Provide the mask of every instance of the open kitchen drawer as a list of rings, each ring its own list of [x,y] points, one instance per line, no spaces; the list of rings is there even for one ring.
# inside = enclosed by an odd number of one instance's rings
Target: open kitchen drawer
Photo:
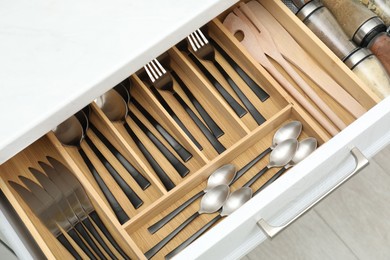
[[[190,171],[184,179],[177,175],[157,150],[152,152],[177,187],[167,191],[138,149],[127,135],[122,124],[110,121],[96,104],[92,104],[90,120],[139,171],[151,182],[151,186],[143,192],[131,177],[124,174],[122,169],[93,133],[88,132],[88,136],[109,159],[144,202],[142,206],[135,209],[104,170],[104,178],[130,219],[120,224],[75,148],[63,147],[52,131],[0,166],[1,188],[23,220],[47,257],[62,259],[71,256],[40,222],[9,184],[9,179],[18,183],[18,174],[33,178],[27,167],[39,168],[38,161],[45,161],[47,156],[54,157],[71,169],[87,191],[96,210],[125,252],[133,259],[144,258],[144,253],[198,209],[199,202],[194,203],[180,215],[154,235],[148,234],[147,227],[179,205],[192,195],[204,189],[208,176],[219,167],[228,163],[234,163],[238,169],[271,145],[273,135],[280,126],[292,120],[299,120],[304,125],[300,140],[310,136],[315,137],[320,145],[319,149],[264,190],[231,215],[227,217],[178,255],[178,259],[202,258],[207,259],[238,258],[266,238],[256,223],[261,219],[274,226],[280,225],[291,219],[318,197],[325,193],[353,170],[354,161],[349,150],[356,146],[368,159],[390,142],[390,135],[386,134],[390,123],[390,99],[385,100],[376,105],[379,99],[332,53],[279,1],[264,1],[259,2],[290,32],[313,59],[336,81],[369,111],[357,120],[323,92],[310,83],[317,92],[349,126],[333,138],[320,123],[303,109],[301,105],[284,90],[248,53],[221,23],[227,11],[208,23],[207,28],[209,36],[215,40],[271,96],[264,103],[256,100],[255,95],[243,86],[242,90],[266,118],[266,122],[258,127],[248,114],[241,118],[237,116],[200,72],[179,45],[167,50],[171,67],[193,91],[195,95],[215,119],[225,133],[220,140],[227,150],[218,155],[199,131],[194,130],[194,135],[205,148],[201,151],[197,148],[158,102],[152,92],[142,70],[138,71],[130,78],[133,84],[132,95],[174,136],[192,153],[193,158],[185,164]],[[202,215],[156,254],[155,259],[161,259],[217,214]],[[268,155],[232,186],[233,191],[241,186],[268,163]],[[251,187],[257,189],[275,174],[278,169],[272,169]],[[83,146],[98,170],[103,168],[87,146]],[[187,125],[191,125],[185,113],[176,104],[175,111]],[[160,93],[171,103],[175,102],[169,93]],[[143,134],[141,138],[149,149],[154,149]],[[218,56],[223,67],[228,67],[225,60]],[[233,72],[229,72],[234,80],[240,80]],[[142,131],[137,128],[133,128],[137,134]],[[193,125],[188,129],[197,129]]]

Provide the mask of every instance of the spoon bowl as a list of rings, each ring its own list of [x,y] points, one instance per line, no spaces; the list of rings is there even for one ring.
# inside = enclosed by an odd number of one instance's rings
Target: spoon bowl
[[[83,130],[82,126],[78,120],[75,116],[72,116],[66,120],[62,123],[60,124],[52,130],[55,135],[59,140],[62,144],[69,146],[76,146],[76,147],[80,146],[81,142],[84,138],[85,131]]]
[[[124,122],[128,114],[128,106],[127,106],[125,101],[120,94],[113,89],[112,89],[95,99],[95,102],[97,105],[109,119],[110,121],[117,122]]]
[[[300,141],[296,152],[292,159],[286,166],[288,168],[294,166],[304,159],[314,151],[317,147],[317,141],[316,139],[312,137],[309,137],[305,139],[301,141]]]
[[[247,187],[243,187],[239,189],[238,189],[232,193],[230,195],[226,201],[225,202],[223,206],[222,212],[220,214],[221,216],[225,216],[229,215],[240,207],[249,200],[251,199],[252,195],[252,189]]]
[[[284,141],[283,141],[277,145],[271,153],[270,156],[270,161],[268,165],[269,168],[274,167],[280,167],[284,166],[290,162],[295,154],[297,150],[298,146],[298,141],[295,139],[288,139]]]
[[[200,214],[206,213],[208,214],[213,213],[220,209],[224,204],[229,194],[229,186],[228,186],[224,184],[223,185],[219,185],[209,190],[202,198],[200,204],[200,210],[197,212]]]
[[[298,121],[292,121],[284,125],[276,131],[273,138],[273,142],[271,148],[275,148],[278,144],[285,140],[290,139],[297,139],[300,134],[302,130],[302,123]]]
[[[229,185],[235,176],[236,172],[236,168],[235,165],[231,164],[226,164],[219,168],[215,171],[209,176],[206,188],[205,187],[204,192],[208,192],[211,189],[217,186],[222,184]]]

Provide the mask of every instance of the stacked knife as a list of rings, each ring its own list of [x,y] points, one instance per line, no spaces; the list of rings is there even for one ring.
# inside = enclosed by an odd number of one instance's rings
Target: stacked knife
[[[97,213],[82,186],[72,172],[63,164],[57,160],[51,157],[47,157],[49,164],[40,161],[39,164],[43,172],[34,168],[28,168],[37,181],[37,182],[23,176],[19,176],[20,180],[24,185],[11,181],[8,182],[13,188],[26,203],[32,211],[49,230],[68,251],[75,259],[83,259],[82,253],[91,259],[130,259],[111,234]],[[70,237],[79,248],[74,247],[67,237]],[[65,236],[63,232],[68,233]],[[104,237],[100,235],[104,233]]]

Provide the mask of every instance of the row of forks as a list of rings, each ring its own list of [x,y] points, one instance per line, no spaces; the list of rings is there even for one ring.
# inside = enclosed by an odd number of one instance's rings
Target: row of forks
[[[173,70],[167,71],[156,58],[144,66],[144,68],[154,88],[164,91],[169,91],[184,109],[210,143],[219,154],[226,150],[222,143],[217,139],[225,133],[220,128],[197,100],[185,84]],[[229,84],[237,96],[247,109],[258,125],[261,125],[266,120],[245,95],[230,76],[218,62],[215,58],[215,51],[209,40],[205,37],[200,28],[186,37],[192,49],[188,55],[231,107],[234,112],[240,117],[244,116],[247,112],[229,93],[205,67],[199,60],[207,61],[212,63]],[[220,53],[224,56],[226,60],[241,77],[259,98],[263,102],[270,96],[253,81],[223,49],[213,42]],[[201,116],[205,123],[198,117],[174,89],[174,80],[181,87]],[[172,117],[187,134],[189,132],[177,117]],[[161,96],[157,98],[163,106],[169,113],[168,105],[161,102]],[[158,96],[157,91],[152,89],[153,93]],[[193,136],[186,134],[193,140]],[[194,143],[200,148],[198,142]]]

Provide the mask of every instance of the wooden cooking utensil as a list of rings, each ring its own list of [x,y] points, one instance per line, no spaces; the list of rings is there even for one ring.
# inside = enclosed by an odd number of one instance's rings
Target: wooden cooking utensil
[[[318,95],[298,73],[294,69],[283,57],[280,52],[273,39],[270,33],[259,21],[253,13],[249,8],[249,7],[243,4],[239,10],[237,9],[233,11],[241,18],[244,16],[249,17],[246,19],[252,21],[253,26],[257,27],[258,31],[257,35],[260,37],[258,42],[261,46],[265,54],[270,57],[278,63],[285,70],[312,101],[321,109],[324,114],[326,114],[339,129],[344,129],[346,125],[336,114]]]
[[[261,23],[263,28],[273,32],[272,36],[278,49],[286,60],[297,68],[312,80],[318,86],[355,117],[358,118],[366,112],[366,109],[359,103],[346,91],[315,62],[311,56],[309,56],[295,40],[277,20],[257,1],[251,1],[246,4],[246,7],[250,9],[254,16],[252,22]],[[265,34],[260,33],[260,37],[264,37]]]
[[[310,113],[317,119],[330,134],[335,135],[339,132],[325,117],[320,111],[309,102],[271,63],[266,56],[262,48],[257,30],[245,16],[242,12],[237,9],[235,11],[239,14],[241,14],[239,18],[236,13],[230,13],[225,19],[223,23],[229,31],[233,34],[240,31],[244,33],[244,37],[240,43],[248,50],[248,52],[252,55],[254,59],[262,65],[284,88]]]

